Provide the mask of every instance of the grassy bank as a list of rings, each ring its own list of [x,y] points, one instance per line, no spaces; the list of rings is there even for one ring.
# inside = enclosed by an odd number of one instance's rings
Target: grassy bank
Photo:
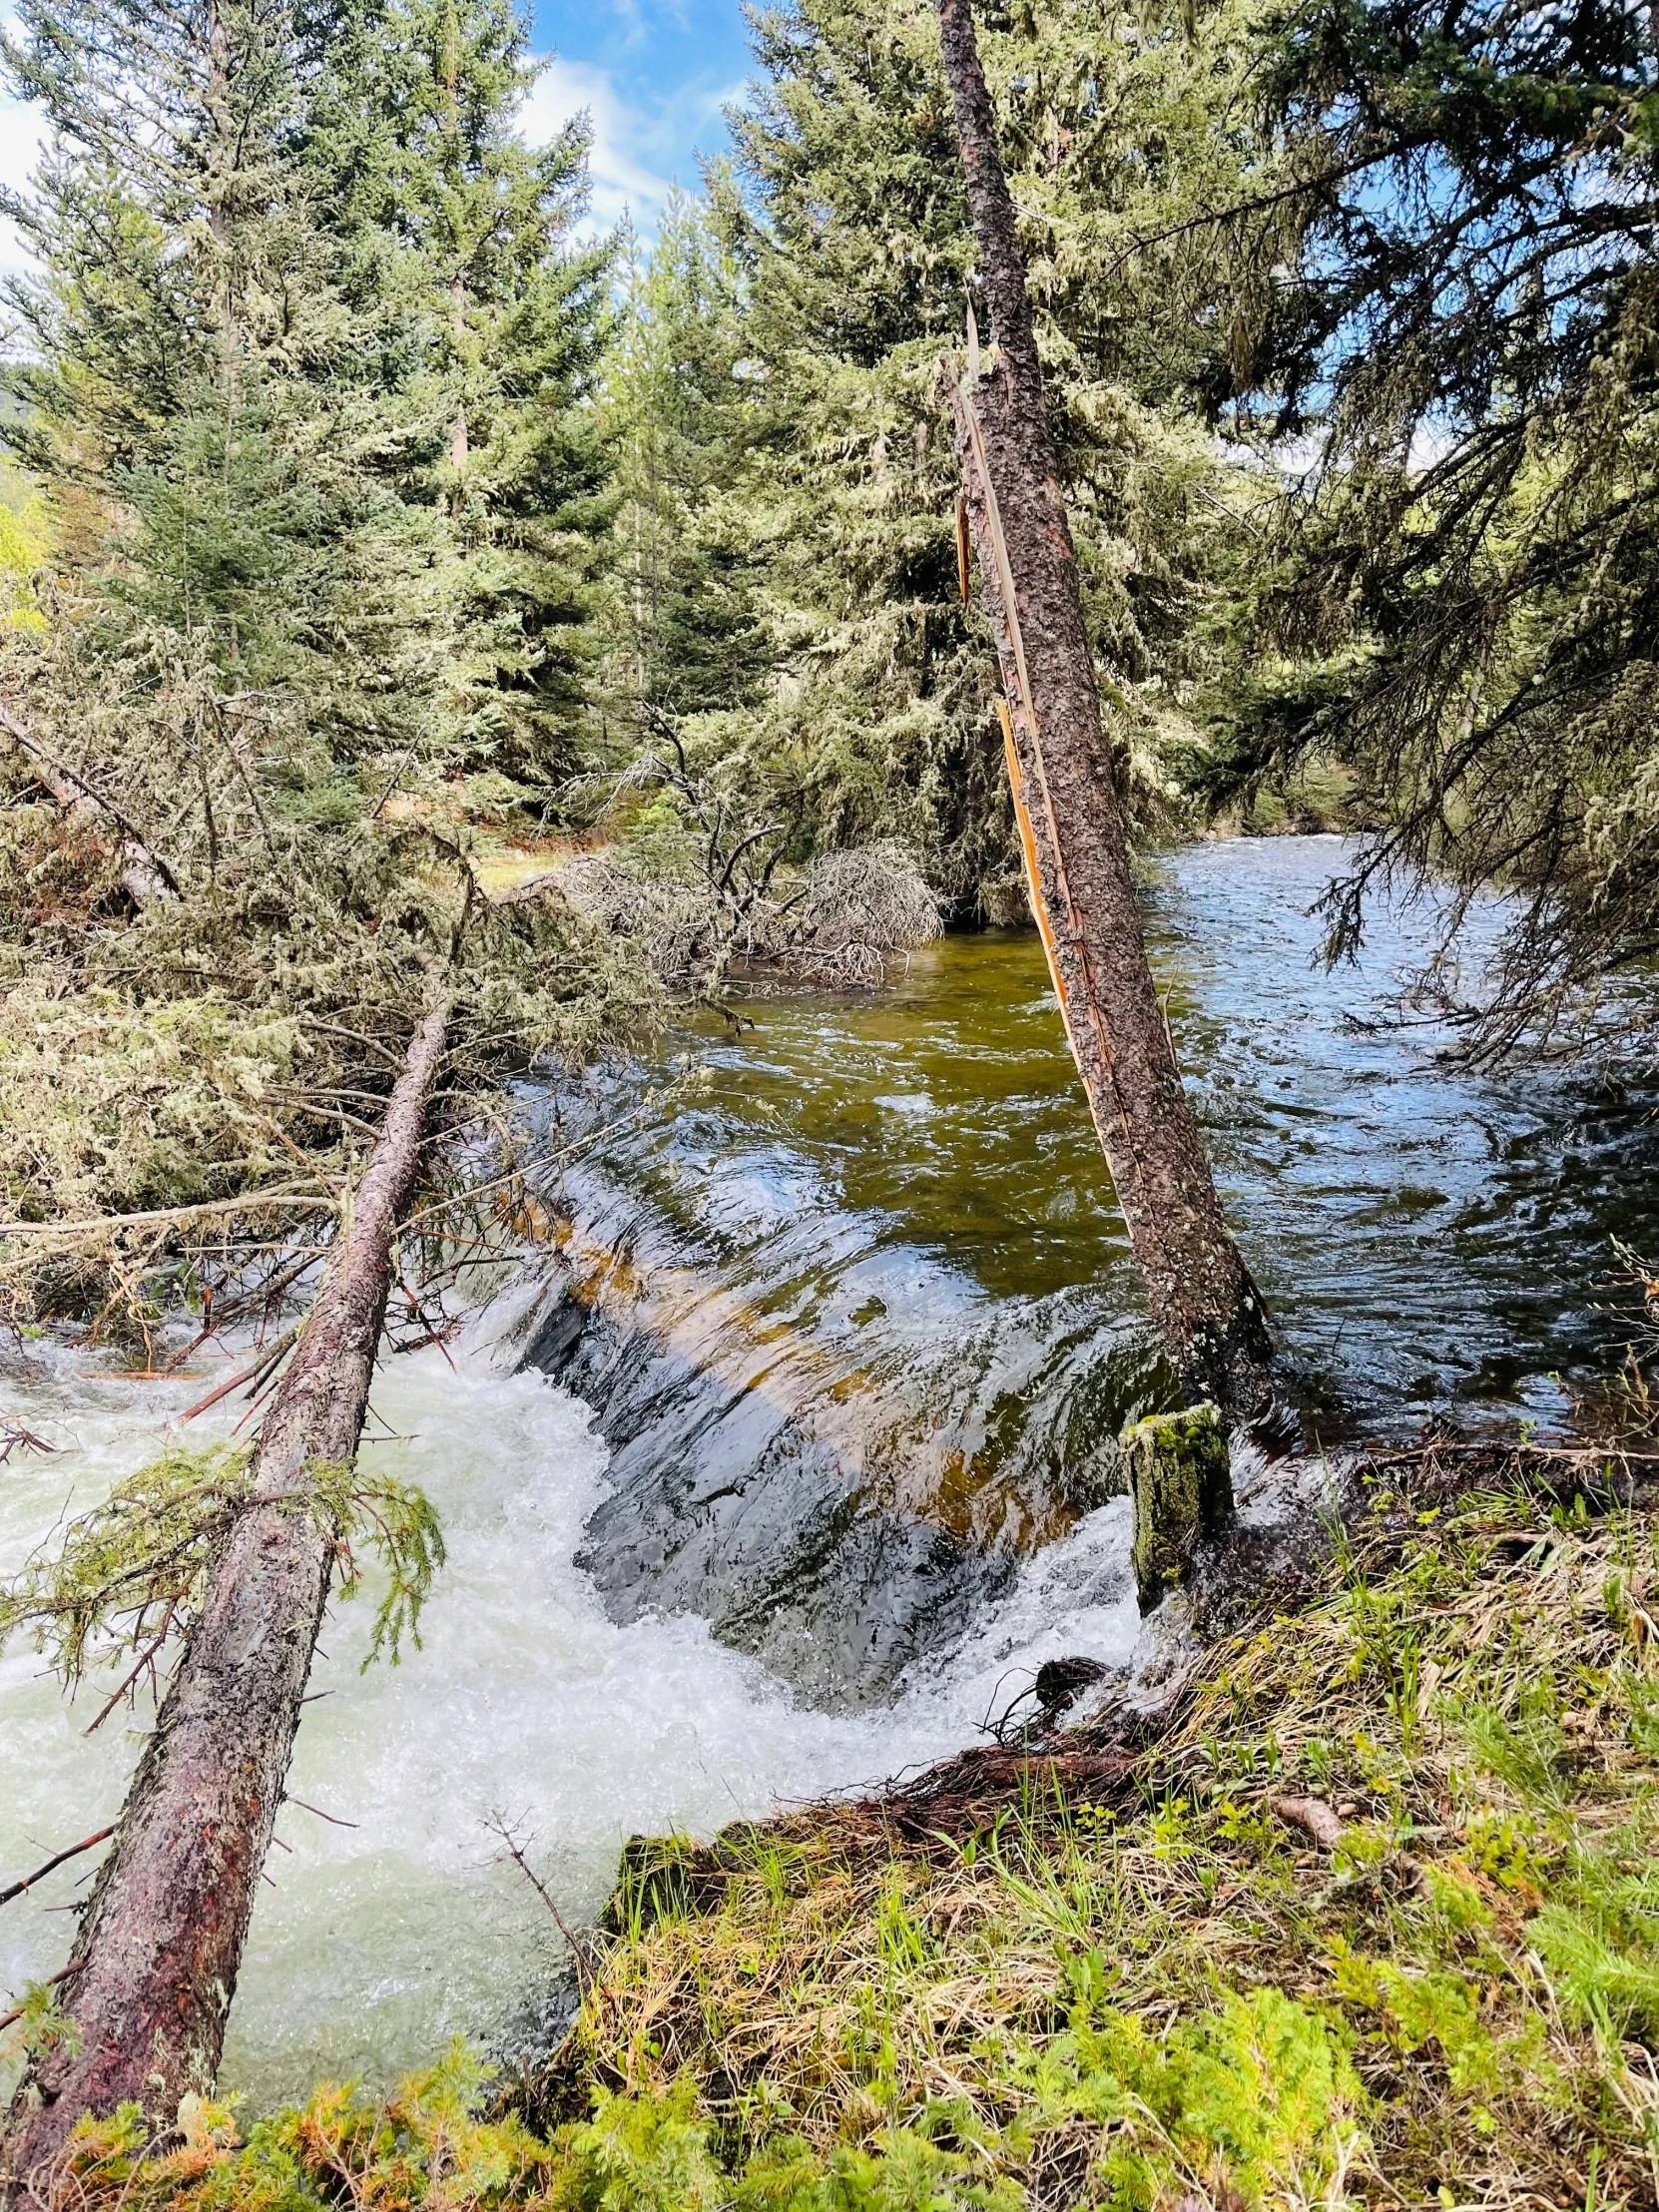
[[[1374,1484],[1369,1507],[1296,1612],[1262,1612],[1216,1640],[1159,1713],[960,1761],[899,1796],[729,1831],[709,1848],[671,1841],[632,1850],[576,2026],[552,2067],[517,2084],[490,2083],[459,2053],[382,2105],[330,2087],[235,2143],[231,2116],[203,2110],[186,2149],[137,2164],[118,2126],[88,2133],[61,2188],[64,2203],[651,2208],[881,2208],[1401,2204],[1607,2207],[1652,2203],[1659,2180],[1659,1874],[1653,1870],[1659,1749],[1659,1510],[1542,1490],[1517,1468],[1450,1499],[1427,1464],[1404,1487]]]

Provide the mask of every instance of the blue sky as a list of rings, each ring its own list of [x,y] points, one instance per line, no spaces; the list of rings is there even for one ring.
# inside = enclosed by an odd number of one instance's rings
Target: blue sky
[[[537,0],[534,42],[554,56],[526,123],[530,131],[586,108],[594,121],[593,211],[596,222],[607,226],[629,207],[639,228],[648,233],[674,180],[693,190],[699,178],[698,157],[719,153],[728,144],[720,108],[740,91],[752,65],[739,0]]]
[[[554,56],[525,116],[526,135],[544,138],[577,111],[586,109],[594,123],[592,220],[606,229],[628,209],[641,233],[650,234],[673,182],[695,190],[699,176],[698,157],[716,154],[728,144],[720,108],[741,90],[752,64],[738,0],[537,0],[534,23],[536,47]],[[30,111],[0,93],[0,184],[22,189],[37,155],[38,120]],[[0,220],[0,269],[19,265],[19,245],[10,227]],[[11,15],[6,0],[0,0],[0,18]]]

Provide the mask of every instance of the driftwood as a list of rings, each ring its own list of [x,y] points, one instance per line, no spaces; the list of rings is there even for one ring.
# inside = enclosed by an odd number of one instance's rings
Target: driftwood
[[[375,1149],[254,1453],[250,1494],[227,1539],[124,1808],[116,1844],[103,1866],[66,1972],[73,1985],[63,2007],[73,2030],[38,2059],[12,2105],[4,2181],[15,2192],[49,2175],[77,2118],[139,2103],[159,2139],[174,2128],[182,2099],[212,2089],[256,1890],[272,1838],[336,1552],[338,1531],[309,1474],[313,1465],[349,1462],[358,1445],[387,1295],[391,1245],[413,1186],[428,1096],[446,1037],[446,1010],[434,1009],[418,1029],[391,1095]]]
[[[997,352],[983,374],[972,327],[964,376],[947,367],[967,512],[1008,705],[1008,756],[1034,905],[1086,1095],[1157,1323],[1189,1398],[1213,1397],[1232,1417],[1256,1417],[1272,1405],[1271,1345],[1261,1297],[1228,1231],[1152,977],[1133,894],[1126,829],[1085,629],[1076,565],[1043,388],[1014,212],[998,154],[995,120],[977,53],[969,0],[938,0],[944,73],[950,87],[985,299],[991,311]]]
[[[39,783],[66,812],[77,815],[97,815],[108,819],[119,833],[124,885],[138,908],[178,895],[180,887],[169,866],[148,844],[139,829],[120,808],[77,771],[56,759],[13,714],[0,706],[0,729],[29,760]]]

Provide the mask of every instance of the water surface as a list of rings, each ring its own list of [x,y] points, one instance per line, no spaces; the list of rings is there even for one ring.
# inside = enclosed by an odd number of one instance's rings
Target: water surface
[[[556,1184],[563,1290],[531,1355],[592,1404],[613,1456],[583,1556],[616,1619],[691,1609],[823,1703],[889,1695],[909,1661],[958,1635],[1029,1554],[1057,1538],[1121,1485],[1116,1441],[1124,1421],[1174,1399],[1033,933],[954,935],[916,954],[882,994],[758,999],[743,1033],[695,1037],[691,1098],[641,1120]],[[1448,1067],[1449,1030],[1390,1018],[1435,935],[1431,906],[1379,910],[1361,963],[1327,973],[1311,908],[1344,854],[1334,837],[1189,846],[1148,871],[1151,952],[1227,1212],[1273,1311],[1293,1393],[1319,1439],[1414,1432],[1427,1416],[1557,1422],[1619,1353],[1610,1238],[1654,1245],[1655,1091],[1594,1070],[1518,1065],[1493,1078]],[[565,1132],[613,1123],[663,1066],[599,1074],[557,1101]],[[1500,916],[1478,912],[1466,952],[1478,966]]]
[[[497,2035],[546,1978],[560,1945],[516,1873],[495,1863],[487,1816],[508,1814],[569,1915],[596,1912],[630,1831],[700,1829],[954,1749],[1039,1659],[1077,1650],[1123,1661],[1140,1629],[1124,1566],[1128,1510],[1110,1493],[1118,1421],[1167,1389],[1032,936],[948,938],[876,999],[759,1001],[751,1031],[684,1036],[706,1087],[565,1178],[553,1279],[534,1290],[541,1363],[586,1391],[585,1401],[496,1341],[497,1315],[457,1347],[388,1361],[375,1381],[376,1462],[429,1488],[450,1548],[418,1652],[361,1676],[368,1605],[335,1607],[300,1734],[291,1792],[349,1827],[288,1807],[257,1911],[226,2071],[259,2105],[334,2070],[384,2081],[456,2032]],[[1322,973],[1308,908],[1340,854],[1328,839],[1189,847],[1152,871],[1149,924],[1179,1053],[1216,1159],[1227,1209],[1328,1424],[1409,1429],[1436,1408],[1472,1419],[1565,1414],[1564,1388],[1617,1357],[1618,1325],[1603,1313],[1610,1232],[1659,1250],[1652,1095],[1569,1072],[1449,1075],[1433,1033],[1371,1027],[1427,941],[1426,916],[1382,916],[1361,969]],[[39,1342],[0,1375],[0,1403],[60,1449],[0,1466],[0,1571],[146,1457],[209,1379],[146,1385],[97,1374],[107,1359]],[[88,1739],[98,1686],[69,1708],[25,1646],[0,1657],[0,1881],[113,1818],[138,1748],[119,1717]],[[10,1988],[63,1962],[81,1862],[5,1910],[0,1974]],[[650,1069],[613,1073],[560,1100],[563,1128],[604,1119],[655,1079]]]

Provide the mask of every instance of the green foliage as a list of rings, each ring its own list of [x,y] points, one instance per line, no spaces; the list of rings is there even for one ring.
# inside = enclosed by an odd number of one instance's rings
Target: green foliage
[[[445,765],[494,772],[545,804],[546,786],[577,768],[583,748],[586,671],[597,646],[589,631],[614,500],[592,398],[609,332],[606,292],[612,245],[577,243],[573,230],[586,205],[589,126],[576,118],[544,149],[518,137],[517,113],[544,65],[530,58],[530,14],[511,0],[395,0],[369,13],[363,47],[338,69],[316,107],[316,157],[334,171],[358,273],[372,251],[387,263],[374,273],[380,288],[417,322],[426,423],[407,453],[404,496],[435,511],[444,556],[437,591],[449,651],[432,706]]]
[[[57,1990],[49,1983],[27,1982],[14,2008],[17,2016],[0,2039],[0,2063],[7,2063],[21,2057],[35,2063],[57,2050],[72,2054],[79,2048],[80,2030],[61,2007]]]
[[[71,1692],[91,1670],[138,1655],[124,1689],[143,1679],[171,1643],[187,1635],[200,1609],[214,1564],[238,1516],[252,1501],[249,1450],[217,1445],[194,1450],[171,1444],[157,1460],[117,1483],[106,1500],[71,1522],[54,1548],[42,1550],[0,1592],[0,1640],[27,1628]],[[445,1551],[435,1510],[420,1489],[386,1477],[362,1477],[353,1466],[312,1462],[301,1490],[283,1497],[282,1509],[321,1515],[335,1537],[340,1596],[353,1597],[362,1587],[361,1548],[371,1550],[386,1578],[364,1667],[384,1652],[396,1665],[405,1634],[419,1647],[418,1618]]]
[[[733,116],[734,161],[710,174],[703,208],[676,207],[644,274],[636,273],[609,395],[626,498],[618,519],[614,619],[627,643],[612,664],[618,692],[685,714],[695,768],[789,828],[789,857],[895,836],[922,853],[947,902],[1004,920],[1025,912],[992,699],[995,672],[980,617],[959,604],[952,516],[958,480],[937,378],[940,348],[958,341],[974,258],[931,10],[903,0],[798,0],[754,16],[759,88]],[[1123,15],[1115,6],[1027,10],[982,24],[986,64],[1004,121],[1004,157],[1021,214],[1110,726],[1141,814],[1166,820],[1179,803],[1171,767],[1195,739],[1188,709],[1216,656],[1209,632],[1228,564],[1250,531],[1203,424],[1237,322],[1229,263],[1198,235],[1137,266],[1136,242],[1234,185],[1243,142],[1211,126],[1250,71],[1252,7],[1233,0],[1192,27]]]
[[[10,472],[0,471],[0,627],[39,630],[44,621],[35,596],[35,578],[50,557],[52,537],[45,501],[27,482],[11,480]]]
[[[1329,2023],[1276,1988],[1226,1993],[1221,2011],[1180,2026],[1140,2076],[1139,2090],[1191,2165],[1202,2167],[1219,2154],[1247,2192],[1323,2192],[1351,2159],[1361,2140],[1353,2118],[1362,2101],[1358,2079]]]
[[[117,1482],[106,1500],[69,1524],[54,1552],[38,1554],[0,1593],[0,1637],[29,1626],[67,1688],[74,1689],[91,1668],[184,1633],[200,1604],[213,1561],[247,1490],[247,1452],[220,1445],[194,1450],[174,1445],[144,1469]]]
[[[448,1085],[460,1091],[539,1051],[582,1050],[650,995],[650,981],[559,902],[490,903],[472,867],[467,769],[488,769],[485,806],[520,806],[570,767],[581,745],[593,586],[609,518],[590,390],[605,329],[605,251],[572,241],[586,186],[582,128],[537,153],[515,136],[515,114],[534,77],[524,20],[501,0],[310,8],[270,0],[152,13],[125,0],[27,0],[0,45],[8,78],[44,110],[49,150],[18,215],[41,270],[9,287],[28,340],[6,371],[19,410],[10,435],[53,515],[51,577],[36,584],[37,624],[0,623],[0,688],[26,739],[8,759],[0,834],[0,1192],[13,1219],[97,1226],[0,1242],[0,1301],[14,1320],[44,1311],[142,1335],[182,1251],[325,1222],[438,975],[454,1004]],[[212,1226],[115,1220],[205,1205]]]
[[[353,1462],[338,1464],[311,1461],[306,1468],[308,1490],[334,1523],[339,1549],[339,1596],[348,1599],[357,1595],[362,1587],[362,1569],[356,1546],[366,1542],[386,1576],[386,1588],[376,1612],[364,1670],[384,1652],[392,1665],[398,1664],[404,1634],[419,1648],[418,1619],[445,1554],[441,1525],[434,1508],[419,1487],[388,1477],[363,1478]]]
[[[1659,1881],[1647,1859],[1623,1854],[1647,1852],[1647,1838],[1632,1834],[1621,1848],[1580,1850],[1574,1858],[1566,1894],[1546,1902],[1532,1924],[1532,1937],[1564,2000],[1611,2042],[1634,2034],[1646,2040],[1659,2031]]]
[[[699,2118],[689,2083],[661,2100],[602,2094],[596,2099],[593,2120],[570,2131],[562,2145],[568,2162],[553,2201],[573,2212],[715,2212],[730,2201],[726,2181],[710,2150],[708,2125]]]
[[[766,425],[744,358],[747,334],[739,273],[699,205],[675,193],[648,257],[630,240],[627,291],[602,393],[603,420],[615,455],[620,503],[613,530],[617,554],[609,628],[619,645],[611,679],[618,693],[678,717],[758,704],[776,647],[759,598],[766,574],[765,539],[756,544],[755,511],[740,489],[741,473]]]
[[[1266,441],[1300,438],[1299,464],[1243,598],[1256,608],[1222,712],[1233,750],[1222,780],[1249,790],[1303,762],[1345,761],[1356,775],[1349,801],[1374,836],[1330,905],[1334,954],[1359,944],[1369,888],[1395,874],[1449,878],[1460,895],[1444,911],[1448,948],[1476,891],[1517,892],[1518,911],[1484,1001],[1465,999],[1448,957],[1436,977],[1486,1052],[1577,1024],[1576,987],[1649,954],[1656,887],[1654,597],[1659,570],[1659,476],[1652,337],[1659,303],[1650,241],[1659,177],[1651,128],[1659,60],[1642,10],[1574,4],[1537,16],[1415,0],[1314,0],[1284,10],[1260,51],[1258,126],[1282,140],[1296,191],[1248,196],[1235,222],[1242,260],[1285,273],[1264,296],[1243,410]]]

